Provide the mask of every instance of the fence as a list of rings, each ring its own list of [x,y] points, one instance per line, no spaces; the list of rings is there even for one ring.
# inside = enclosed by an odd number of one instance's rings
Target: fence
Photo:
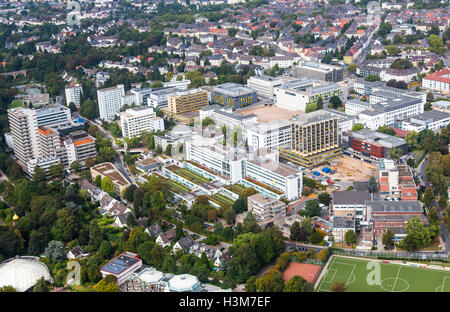
[[[336,248],[331,248],[332,254],[337,255],[341,255],[361,257],[366,257],[378,259],[408,260],[425,261],[433,261],[450,262],[449,253],[437,253],[429,252],[431,253],[417,252],[371,252],[338,249]]]

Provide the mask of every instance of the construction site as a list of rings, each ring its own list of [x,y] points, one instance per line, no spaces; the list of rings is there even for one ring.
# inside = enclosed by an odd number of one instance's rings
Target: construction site
[[[376,178],[378,175],[378,168],[377,166],[361,160],[346,155],[342,155],[342,156],[336,159],[331,160],[329,168],[334,172],[326,175],[332,180],[337,181],[345,181],[352,182],[367,181],[373,174]],[[324,174],[321,169],[325,166],[321,165],[311,170],[319,171],[322,174]]]

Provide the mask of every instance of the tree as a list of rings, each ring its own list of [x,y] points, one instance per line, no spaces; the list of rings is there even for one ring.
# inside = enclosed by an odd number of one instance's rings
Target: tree
[[[76,172],[80,171],[82,167],[80,163],[77,161],[75,161],[71,163],[70,166],[73,171]]]
[[[317,100],[316,105],[316,109],[318,110],[323,108],[323,101],[322,97],[319,97]]]
[[[166,202],[163,194],[161,191],[157,191],[152,195],[151,204],[152,207],[157,209],[160,212],[164,210],[166,206]]]
[[[394,147],[392,148],[391,148],[389,152],[389,156],[394,160],[397,160],[404,154],[402,149]]]
[[[256,280],[256,285],[258,292],[281,292],[284,288],[284,282],[280,272],[278,270],[272,269],[270,270],[264,274],[264,276]]]
[[[389,227],[385,233],[384,233],[382,241],[385,246],[390,249],[394,242],[393,241],[394,234],[393,232]]]
[[[300,241],[301,234],[301,230],[300,225],[298,221],[295,221],[292,225],[290,229],[290,240],[299,241]]]
[[[339,107],[342,103],[341,99],[339,98],[340,97],[335,95],[330,98],[330,106],[335,109]]]
[[[52,261],[57,261],[62,259],[65,258],[66,254],[65,247],[63,243],[59,241],[53,240],[51,241],[50,241],[46,248],[44,252],[44,255]]]
[[[117,279],[115,276],[111,275],[107,275],[107,276],[94,285],[93,288],[96,292],[119,292],[119,287],[117,284]]]
[[[0,292],[16,292],[16,289],[13,287],[9,285],[7,286],[0,287]]]
[[[355,63],[351,63],[347,68],[347,71],[353,73],[355,73],[357,68],[356,64]]]
[[[345,292],[347,289],[347,283],[345,282],[337,282],[333,283],[331,288],[331,292]]]
[[[126,188],[123,192],[123,198],[130,202],[133,202],[134,198],[134,193],[137,188],[134,184],[131,184],[130,186]]]
[[[176,234],[174,240],[177,241],[182,238],[184,237],[184,233],[182,223],[181,221],[177,221],[176,224]]]
[[[64,168],[63,168],[62,164],[58,164],[50,166],[48,170],[50,175],[52,178],[56,178],[61,179],[63,176],[63,172]]]
[[[295,276],[294,276],[286,283],[284,288],[284,292],[312,292],[313,290],[313,286],[304,279],[303,277],[297,275]]]
[[[172,155],[172,144],[168,144],[166,147],[165,151],[165,155],[170,156]]]
[[[368,189],[370,193],[375,193],[378,188],[378,183],[375,177],[373,176],[371,176],[368,181]]]
[[[419,134],[415,131],[411,131],[407,133],[405,137],[405,141],[407,142],[410,150],[412,150],[416,149],[418,144],[418,140]]]
[[[102,178],[101,183],[101,188],[107,193],[112,196],[115,196],[116,192],[116,188],[112,180],[109,176],[106,176]]]
[[[450,176],[450,154],[449,154],[442,156],[441,162],[443,173],[446,177]]]
[[[328,206],[331,200],[331,198],[330,194],[326,192],[323,192],[319,194],[318,199],[319,203],[324,204],[322,205]]]
[[[40,182],[45,180],[47,175],[45,170],[38,166],[37,165],[34,169],[33,180],[35,182]]]
[[[256,275],[252,275],[246,282],[245,287],[246,292],[255,292],[257,291],[257,287],[256,283],[258,279]]]
[[[49,289],[48,289],[46,280],[42,277],[40,279],[39,278],[33,288],[33,292],[49,292]]]
[[[428,37],[429,45],[429,50],[437,54],[443,55],[446,51],[446,49],[443,42],[441,38],[434,34],[432,34]]]
[[[426,189],[423,196],[422,201],[425,205],[427,208],[431,207],[431,205],[435,200],[435,196],[432,188],[430,187]]]
[[[306,202],[305,207],[306,215],[310,217],[317,216],[319,216],[322,209],[321,208],[319,205],[318,201],[315,199],[314,199]]]
[[[241,195],[240,195],[237,200],[233,203],[233,209],[236,213],[236,214],[244,212],[246,209],[247,211],[246,202],[243,196]]]
[[[408,251],[412,251],[420,249],[426,246],[431,243],[431,234],[429,228],[424,226],[423,221],[419,218],[411,218],[407,223],[406,231],[408,233],[404,239],[399,243],[399,247],[407,249]]]
[[[344,239],[348,246],[352,245],[356,243],[356,236],[354,231],[352,230],[346,231]]]
[[[320,233],[316,232],[315,232],[310,236],[310,240],[312,244],[318,244],[322,242],[323,241],[323,237]]]
[[[371,74],[369,75],[363,80],[371,82],[376,81],[380,81],[381,79],[379,75]]]
[[[426,101],[428,102],[432,102],[434,100],[434,96],[432,92],[428,92],[426,96]]]
[[[352,130],[353,132],[358,131],[362,129],[364,129],[364,125],[359,123],[356,123],[352,128]]]

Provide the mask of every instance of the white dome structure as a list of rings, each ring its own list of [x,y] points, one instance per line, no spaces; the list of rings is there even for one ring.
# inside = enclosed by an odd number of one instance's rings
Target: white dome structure
[[[182,275],[177,275],[168,281],[168,287],[169,291],[178,292],[198,292],[202,290],[201,284],[197,277],[189,274],[180,274]]]
[[[164,274],[161,272],[153,268],[149,269],[146,269],[139,274],[139,279],[141,280],[147,284],[157,284],[164,279]]]
[[[38,280],[42,277],[48,282],[53,283],[53,280],[47,267],[44,263],[40,262],[38,257],[22,257],[18,258],[13,258],[0,263],[0,287],[7,286],[12,286],[17,292],[24,292],[34,286]]]

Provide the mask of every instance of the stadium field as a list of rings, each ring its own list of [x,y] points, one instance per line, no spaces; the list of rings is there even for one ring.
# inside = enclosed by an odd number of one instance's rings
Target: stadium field
[[[419,264],[405,265],[389,263],[389,261],[359,259],[334,256],[315,291],[330,291],[332,285],[336,282],[347,282],[347,291],[354,292],[450,292],[450,271],[430,269],[421,267]],[[380,270],[379,279],[373,278],[374,267],[370,267],[370,262],[378,262]],[[375,281],[375,284],[369,286],[368,279],[369,274],[369,281]]]

